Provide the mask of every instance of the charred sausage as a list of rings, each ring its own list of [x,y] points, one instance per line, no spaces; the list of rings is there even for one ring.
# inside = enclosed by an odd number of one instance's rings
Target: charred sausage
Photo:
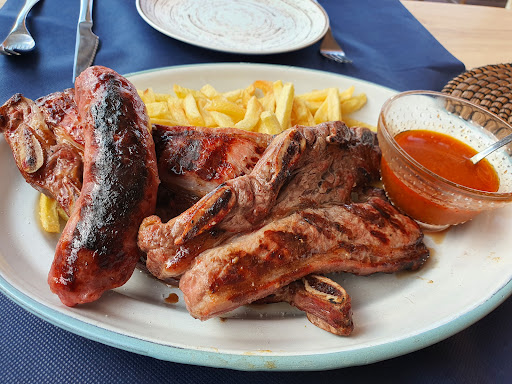
[[[50,288],[66,306],[72,306],[96,300],[106,291],[124,284],[132,274],[140,255],[137,245],[137,232],[142,219],[154,212],[159,181],[153,140],[149,131],[149,122],[144,105],[132,84],[114,71],[105,67],[95,66],[87,69],[77,79],[75,85],[75,97],[83,123],[85,144],[83,186],[79,197],[58,243],[54,259],[48,278]]]

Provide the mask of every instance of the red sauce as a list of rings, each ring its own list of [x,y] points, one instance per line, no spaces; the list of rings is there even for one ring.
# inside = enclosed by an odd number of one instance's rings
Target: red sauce
[[[172,304],[178,303],[179,299],[178,295],[175,293],[170,293],[167,298],[164,299],[165,302]]]
[[[495,170],[489,162],[485,159],[475,165],[468,159],[477,153],[474,149],[462,142],[450,136],[438,132],[423,130],[412,130],[401,133],[394,137],[399,146],[420,164],[434,173],[448,180],[467,187],[481,191],[496,192],[499,187],[499,178]],[[457,223],[471,218],[475,213],[461,210],[456,211],[432,202],[426,197],[408,188],[390,169],[387,163],[383,158],[382,165],[382,177],[388,194],[394,203],[412,217],[424,223],[440,225]]]

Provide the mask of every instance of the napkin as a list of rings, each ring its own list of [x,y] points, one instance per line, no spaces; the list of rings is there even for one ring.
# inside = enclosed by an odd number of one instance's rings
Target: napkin
[[[110,67],[122,74],[153,68],[189,64],[217,62],[242,62],[271,63],[324,70],[374,82],[400,91],[414,89],[441,90],[445,83],[465,70],[463,64],[446,51],[412,15],[397,0],[325,0],[320,2],[328,14],[334,35],[354,62],[350,64],[340,64],[330,61],[319,54],[319,42],[299,51],[270,55],[241,55],[218,52],[187,44],[160,33],[144,22],[137,12],[134,1],[119,0],[95,1],[93,12],[94,18],[93,31],[100,37],[100,47],[94,63]],[[79,1],[65,1],[47,0],[37,3],[29,15],[27,24],[36,41],[36,47],[33,52],[20,56],[0,56],[0,104],[14,93],[20,92],[31,99],[72,86],[72,73],[76,28],[79,9]],[[0,11],[0,37],[7,33],[20,6],[19,1],[9,0]]]

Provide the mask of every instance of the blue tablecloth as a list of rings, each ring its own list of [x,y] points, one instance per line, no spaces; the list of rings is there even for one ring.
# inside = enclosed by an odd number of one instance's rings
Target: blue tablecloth
[[[265,382],[269,383],[338,382],[366,382],[372,380],[400,383],[464,382],[469,383],[506,382],[512,375],[510,360],[512,349],[512,299],[508,300],[488,316],[469,328],[438,344],[404,356],[366,366],[319,372],[243,372],[173,363],[131,353],[92,341],[63,330],[38,318],[0,294],[0,383],[72,383],[153,383],[162,382],[185,383],[240,383]],[[94,9],[95,31],[101,38],[101,47],[94,63],[111,67],[122,74],[164,66],[217,62],[249,62],[281,64],[325,70],[371,81],[399,90],[418,89],[440,90],[446,82],[463,71],[465,67],[450,54],[418,23],[398,1],[384,0],[325,0],[320,2],[329,14],[334,33],[354,61],[353,65],[341,65],[326,60],[318,54],[318,44],[298,51],[284,54],[257,56],[221,53],[189,45],[160,34],[145,23],[137,13],[134,1],[110,0],[96,2]],[[28,26],[37,41],[37,48],[32,53],[17,57],[0,57],[0,104],[19,91],[32,99],[71,86],[78,1],[45,0],[36,5],[29,17]],[[9,0],[0,11],[0,37],[8,32],[21,1]]]

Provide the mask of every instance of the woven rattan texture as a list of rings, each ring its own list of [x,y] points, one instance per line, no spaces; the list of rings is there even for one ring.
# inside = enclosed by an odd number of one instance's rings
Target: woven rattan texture
[[[465,72],[448,82],[443,89],[442,92],[450,94],[468,100],[473,103],[481,106],[497,115],[512,125],[512,63],[503,64],[490,65],[473,69],[469,71]]]

